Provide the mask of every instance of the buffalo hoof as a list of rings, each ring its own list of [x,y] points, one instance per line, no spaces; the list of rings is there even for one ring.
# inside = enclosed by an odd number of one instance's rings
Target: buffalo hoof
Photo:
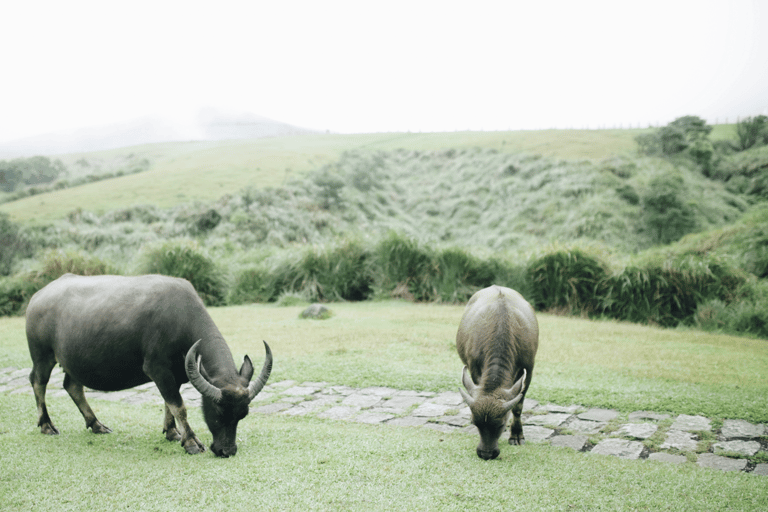
[[[52,423],[45,423],[41,425],[40,424],[41,429],[41,433],[48,435],[59,435],[60,432],[54,426]]]
[[[521,435],[518,437],[510,437],[508,441],[510,445],[517,445],[521,446],[525,444],[525,440],[523,436]]]
[[[196,454],[201,453],[206,451],[205,445],[196,438],[197,437],[193,437],[182,443],[185,449],[188,454]]]
[[[112,433],[112,430],[98,421],[97,419],[90,427],[93,433],[100,434],[105,434]]]
[[[178,428],[171,428],[169,429],[164,431],[166,439],[169,441],[180,441],[182,437],[181,433],[176,429]]]

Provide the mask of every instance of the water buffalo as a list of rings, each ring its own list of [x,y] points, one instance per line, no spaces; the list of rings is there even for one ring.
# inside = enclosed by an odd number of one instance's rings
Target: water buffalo
[[[510,430],[509,444],[522,445],[524,441],[521,419],[524,397],[530,384],[538,345],[538,324],[532,308],[517,291],[499,286],[491,286],[475,293],[470,299],[465,309],[457,332],[456,345],[459,356],[464,364],[462,381],[465,388],[460,391],[472,414],[472,421],[479,431],[480,441],[476,451],[479,457],[487,460],[496,458],[499,454],[498,440],[503,432],[511,410],[513,418]]]
[[[85,398],[82,386],[105,391],[124,390],[153,380],[165,402],[164,434],[168,440],[179,440],[188,453],[193,454],[205,451],[205,447],[190,427],[185,406],[179,391],[181,384],[188,381],[201,393],[204,419],[213,436],[211,451],[220,458],[236,455],[236,425],[249,413],[249,404],[264,386],[271,372],[273,354],[265,341],[266,358],[258,379],[251,381],[254,371],[250,358],[246,355],[239,372],[229,348],[191,284],[187,280],[157,275],[135,276],[97,276],[85,277],[66,274],[37,292],[32,298],[26,311],[26,333],[33,366],[30,377],[36,400],[41,431],[46,434],[59,434],[48,414],[45,402],[46,385],[57,361],[65,374],[63,385],[81,412],[88,427],[95,433],[110,433],[110,429],[98,421]]]

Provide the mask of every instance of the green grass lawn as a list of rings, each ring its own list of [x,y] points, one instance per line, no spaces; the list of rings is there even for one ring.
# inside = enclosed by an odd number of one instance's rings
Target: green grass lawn
[[[33,396],[1,394],[0,399],[0,501],[3,510],[224,510],[232,507],[265,510],[763,510],[768,509],[768,490],[763,477],[703,469],[693,464],[675,465],[586,454],[533,443],[504,451],[500,459],[484,462],[475,455],[476,436],[458,433],[443,434],[430,430],[253,413],[239,424],[237,456],[223,461],[208,453],[191,457],[161,435],[162,405],[129,406],[103,401],[92,401],[96,413],[115,433],[99,437],[84,430],[82,418],[69,397],[49,397],[50,414],[62,434],[54,437],[39,434]],[[529,396],[538,400],[618,408],[623,411],[649,409],[766,421],[765,398],[768,394],[768,362],[765,341],[618,323],[539,315],[542,340]],[[268,340],[276,357],[271,380],[323,381],[354,386],[384,385],[402,389],[456,390],[462,368],[452,344],[463,307],[388,301],[330,304],[335,316],[323,321],[297,319],[301,308],[258,305],[210,309],[238,360],[247,352],[260,367],[263,355],[260,339]],[[29,367],[23,318],[0,318],[0,366]],[[204,444],[212,442],[198,409],[189,418]]]
[[[428,429],[362,425],[344,422],[253,414],[241,422],[238,434],[240,449],[236,457],[224,460],[208,454],[187,456],[177,443],[166,442],[160,431],[162,406],[126,406],[98,401],[97,412],[115,430],[111,435],[94,435],[84,430],[79,414],[66,397],[48,400],[62,435],[44,437],[34,425],[36,419],[31,397],[3,396],[0,412],[0,501],[6,511],[65,510],[223,510],[227,509],[280,510],[696,510],[764,510],[768,505],[764,478],[741,473],[722,473],[688,464],[680,466],[649,461],[626,461],[611,457],[581,454],[565,449],[533,444],[507,451],[500,459],[486,462],[474,455],[475,437],[465,434],[442,434]],[[190,417],[204,444],[211,441],[197,410]]]

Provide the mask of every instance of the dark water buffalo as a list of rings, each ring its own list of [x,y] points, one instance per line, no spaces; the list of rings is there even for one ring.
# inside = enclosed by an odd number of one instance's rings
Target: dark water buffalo
[[[102,391],[121,391],[153,380],[165,402],[164,432],[168,440],[179,440],[189,454],[204,452],[205,447],[190,427],[185,406],[179,391],[181,384],[188,381],[201,393],[204,418],[213,436],[211,449],[216,456],[227,457],[236,454],[236,427],[249,411],[249,404],[265,385],[271,371],[272,359],[270,348],[265,341],[266,359],[257,380],[251,381],[255,369],[247,355],[238,372],[230,350],[191,284],[186,280],[157,275],[131,277],[115,276],[84,277],[66,274],[37,292],[30,301],[26,315],[26,331],[33,367],[30,376],[36,399],[41,430],[44,434],[59,434],[48,414],[45,402],[46,384],[57,361],[65,373],[63,385],[83,415],[87,427],[95,433],[107,433],[112,431],[99,422],[85,399],[83,386]]]
[[[509,440],[509,444],[522,445],[524,441],[521,419],[524,397],[531,380],[538,343],[538,325],[532,308],[517,291],[504,287],[492,286],[476,292],[468,302],[460,323],[456,340],[458,354],[465,365],[462,375],[462,381],[466,391],[460,388],[460,392],[471,410],[472,421],[479,430],[480,442],[477,448],[477,455],[485,460],[494,459],[499,455],[498,441],[505,427],[511,410],[513,414]]]

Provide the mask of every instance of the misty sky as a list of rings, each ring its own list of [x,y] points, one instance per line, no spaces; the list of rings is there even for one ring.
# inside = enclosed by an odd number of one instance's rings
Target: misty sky
[[[77,1],[5,2],[0,11],[3,22],[0,38],[3,78],[0,82],[0,142],[49,132],[103,125],[156,115],[181,124],[191,122],[204,106],[235,113],[249,112],[306,128],[341,132],[489,130],[656,125],[690,113],[715,123],[768,112],[768,2],[759,0],[633,1],[586,0],[555,2],[508,1],[438,2],[403,1],[371,2],[360,1],[132,2]]]

